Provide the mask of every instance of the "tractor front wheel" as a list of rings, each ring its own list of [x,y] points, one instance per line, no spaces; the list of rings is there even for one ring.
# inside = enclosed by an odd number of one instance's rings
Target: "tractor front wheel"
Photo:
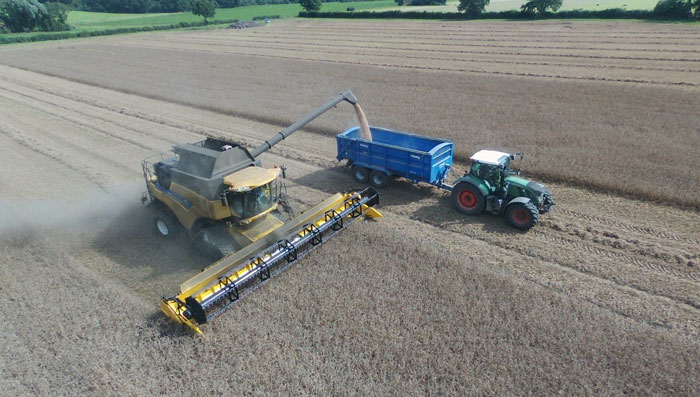
[[[369,180],[369,171],[367,168],[355,165],[351,168],[353,175],[353,176],[358,182],[363,183],[363,184],[368,182]]]
[[[526,203],[516,203],[509,206],[506,211],[506,217],[511,226],[517,229],[526,231],[533,227],[538,221],[539,214],[538,210],[532,202],[528,202]]]
[[[469,183],[464,182],[458,184],[453,188],[451,196],[454,207],[460,212],[470,215],[478,215],[484,212],[486,201],[484,196],[477,187]]]

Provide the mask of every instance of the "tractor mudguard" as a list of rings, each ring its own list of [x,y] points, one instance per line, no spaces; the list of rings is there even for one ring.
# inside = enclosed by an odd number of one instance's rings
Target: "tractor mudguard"
[[[519,203],[525,204],[532,201],[530,198],[525,197],[521,196],[522,197],[517,197],[508,202],[502,209],[502,214],[503,212],[504,214],[508,207],[512,205],[512,204]]]
[[[455,186],[460,183],[464,182],[468,183],[477,187],[484,197],[489,196],[490,192],[488,187],[481,179],[477,178],[472,175],[465,175],[455,182]]]

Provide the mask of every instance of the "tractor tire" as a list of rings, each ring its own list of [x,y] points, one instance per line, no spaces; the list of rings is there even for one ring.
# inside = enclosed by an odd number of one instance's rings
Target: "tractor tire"
[[[533,203],[529,202],[525,203],[516,203],[509,206],[506,210],[505,216],[511,226],[520,230],[526,231],[533,227],[538,222],[539,212]]]
[[[384,188],[389,184],[390,180],[389,176],[383,172],[375,170],[372,170],[369,175],[370,184],[377,188]]]
[[[176,235],[179,225],[176,217],[168,212],[164,209],[162,209],[157,212],[153,219],[153,222],[155,233],[159,236],[166,239],[172,239]]]
[[[369,180],[369,171],[367,168],[355,165],[351,168],[353,175],[353,177],[359,182],[364,184],[368,182]]]
[[[469,183],[464,182],[458,184],[453,188],[451,196],[454,207],[460,212],[469,215],[479,215],[484,212],[486,204],[486,199],[479,189],[475,186]]]

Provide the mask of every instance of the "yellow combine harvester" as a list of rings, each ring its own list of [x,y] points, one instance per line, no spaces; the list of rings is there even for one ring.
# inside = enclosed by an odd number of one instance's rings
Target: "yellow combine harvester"
[[[160,155],[156,160],[146,159],[142,164],[147,190],[141,200],[155,210],[154,227],[157,233],[166,238],[172,237],[177,229],[183,227],[188,233],[195,248],[204,255],[218,261],[196,276],[181,285],[180,293],[161,302],[161,309],[170,317],[201,333],[198,325],[206,323],[251,289],[253,280],[265,281],[275,275],[359,217],[377,218],[382,215],[372,208],[378,201],[378,194],[371,188],[333,195],[292,220],[287,220],[279,211],[280,205],[285,212],[292,213],[283,197],[278,178],[281,173],[284,177],[284,168],[263,168],[257,157],[343,100],[355,105],[358,99],[347,89],[252,151],[229,140],[208,138],[200,142],[175,146],[173,156]]]

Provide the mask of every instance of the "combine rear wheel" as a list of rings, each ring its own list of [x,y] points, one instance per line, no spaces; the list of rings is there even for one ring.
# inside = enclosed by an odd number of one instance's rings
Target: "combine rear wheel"
[[[353,177],[359,182],[363,184],[368,182],[369,180],[369,171],[367,168],[355,165],[352,168]]]
[[[484,212],[486,201],[484,197],[478,188],[470,183],[463,182],[458,184],[453,188],[451,196],[454,207],[461,212],[470,215],[478,215]]]
[[[160,237],[171,239],[175,234],[178,226],[178,222],[175,217],[164,210],[159,210],[153,219],[154,225],[154,229],[157,235],[162,236]]]
[[[524,230],[526,231],[533,227],[538,221],[539,214],[538,210],[532,202],[525,203],[516,203],[509,206],[508,207],[505,215],[510,225],[520,230]]]

